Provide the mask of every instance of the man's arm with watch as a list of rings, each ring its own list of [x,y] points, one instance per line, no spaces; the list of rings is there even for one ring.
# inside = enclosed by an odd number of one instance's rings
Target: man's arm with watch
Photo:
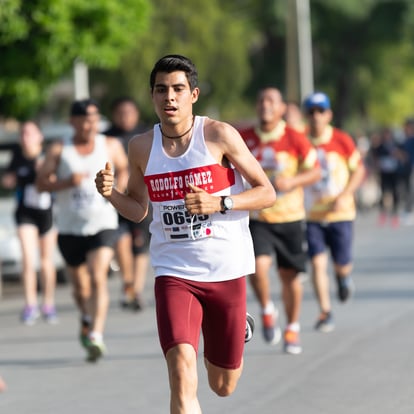
[[[269,182],[270,189],[264,193],[265,197],[262,201],[261,197],[264,191],[260,187],[250,188],[238,194],[223,196],[212,195],[204,190],[193,185],[189,184],[191,191],[184,196],[185,206],[189,214],[211,214],[216,212],[220,212],[223,214],[230,210],[249,210],[260,209],[264,205],[268,206],[272,204],[267,200],[269,200],[273,203],[276,198],[276,194],[274,189]]]
[[[221,202],[220,207],[221,205],[220,213],[222,214],[226,214],[227,211],[233,209],[233,204],[234,206],[233,199],[229,196],[221,196]]]
[[[209,151],[219,164],[226,168],[235,168],[247,184],[243,191],[237,194],[222,194],[230,198],[230,200],[226,199],[226,206],[224,203],[224,199],[220,196],[203,193],[203,190],[190,187],[191,193],[187,193],[185,197],[185,205],[189,214],[211,214],[217,212],[226,212],[230,210],[241,211],[258,210],[272,206],[276,200],[276,192],[263,169],[245,143],[237,130],[229,124],[209,119],[204,126],[204,138]]]

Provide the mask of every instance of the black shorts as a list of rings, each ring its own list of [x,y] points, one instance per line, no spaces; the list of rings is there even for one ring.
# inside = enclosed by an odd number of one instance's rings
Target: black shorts
[[[116,230],[103,230],[95,235],[85,236],[62,234],[58,234],[58,245],[61,253],[68,266],[76,267],[86,262],[87,254],[91,251],[101,247],[109,247],[113,248],[116,240]]]
[[[270,256],[275,253],[278,268],[294,269],[298,272],[305,272],[307,259],[306,250],[305,221],[298,221],[286,223],[267,223],[254,220],[250,220],[250,229],[252,236],[254,246],[255,256],[265,255]]]
[[[148,216],[142,221],[138,223],[131,221],[120,215],[119,216],[119,226],[117,232],[117,238],[121,237],[125,234],[130,234],[132,238],[133,242],[132,247],[132,251],[135,256],[148,252],[150,243],[150,238],[149,225],[151,220]]]
[[[45,234],[52,228],[53,224],[53,216],[52,209],[43,210],[39,209],[35,209],[22,206],[19,206],[15,212],[15,221],[17,226],[25,224],[31,224],[37,227],[40,236]]]

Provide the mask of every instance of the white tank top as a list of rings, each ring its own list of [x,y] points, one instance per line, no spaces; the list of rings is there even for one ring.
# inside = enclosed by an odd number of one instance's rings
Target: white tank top
[[[70,188],[56,192],[56,203],[57,215],[56,219],[58,231],[62,234],[81,235],[94,235],[103,230],[110,229],[116,229],[118,224],[118,220],[116,211],[110,203],[98,193],[94,182],[97,171],[103,168],[105,162],[110,160],[106,144],[106,136],[98,134],[95,138],[95,145],[92,153],[85,155],[79,154],[71,142],[64,143],[57,171],[57,175],[58,179],[66,179],[74,173],[85,173],[86,175],[79,186]]]
[[[150,227],[151,235],[151,260],[156,276],[166,275],[205,282],[214,282],[234,279],[254,272],[254,259],[253,246],[248,224],[248,211],[228,211],[225,215],[219,212],[209,215],[189,215],[184,205],[184,196],[189,191],[188,183],[192,183],[213,195],[225,195],[238,194],[244,190],[242,177],[235,169],[223,167],[217,163],[205,144],[203,128],[205,118],[196,116],[193,133],[189,146],[184,154],[177,157],[171,157],[166,154],[162,145],[162,138],[158,124],[154,126],[154,135],[152,147],[145,173],[145,179],[153,209],[153,219]]]

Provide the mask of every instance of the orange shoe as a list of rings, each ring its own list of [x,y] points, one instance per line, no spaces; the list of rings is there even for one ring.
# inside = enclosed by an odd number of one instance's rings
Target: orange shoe
[[[284,352],[296,355],[302,353],[302,348],[300,344],[300,341],[299,332],[294,331],[287,329],[286,329],[284,333]]]

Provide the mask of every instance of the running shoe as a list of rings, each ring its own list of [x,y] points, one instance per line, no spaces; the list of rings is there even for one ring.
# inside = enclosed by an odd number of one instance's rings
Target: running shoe
[[[136,296],[133,288],[132,284],[124,284],[122,290],[122,295],[121,299],[120,304],[122,308],[127,309],[133,308],[135,297]]]
[[[88,349],[88,348],[90,344],[89,335],[91,328],[91,322],[85,318],[81,318],[81,326],[79,338],[81,345],[83,348]]]
[[[278,324],[278,310],[275,308],[274,312],[270,314],[262,314],[262,330],[263,336],[265,341],[271,345],[275,345],[279,343],[281,338],[281,330]]]
[[[325,333],[327,333],[332,332],[335,328],[334,320],[331,312],[323,312],[318,319],[315,325],[315,330]]]
[[[350,276],[342,277],[336,276],[337,288],[337,294],[338,298],[341,302],[345,302],[351,297],[354,292],[355,289],[354,284]]]
[[[400,219],[398,215],[394,215],[391,219],[391,227],[396,228],[398,228],[400,225]]]
[[[59,322],[56,309],[55,306],[45,305],[43,305],[41,310],[43,318],[47,323],[52,324],[56,324]]]
[[[249,342],[252,339],[254,330],[255,328],[255,322],[253,317],[248,313],[246,313],[246,322],[245,339],[245,343]]]
[[[40,314],[38,306],[34,305],[35,306],[28,306],[28,305],[24,307],[24,308],[21,315],[21,319],[24,324],[30,326],[34,325],[39,318]]]
[[[144,309],[145,305],[144,301],[141,295],[139,294],[135,294],[135,296],[131,304],[131,306],[132,310],[136,311],[140,311]]]
[[[385,225],[387,221],[387,215],[384,213],[380,213],[380,215],[378,217],[377,221],[377,225],[381,227],[385,226]]]
[[[300,344],[300,337],[299,332],[287,329],[286,329],[284,333],[284,352],[295,355],[299,354],[302,352],[302,348]]]
[[[93,337],[89,336],[89,344],[87,348],[88,354],[87,361],[90,362],[95,362],[100,358],[106,353],[106,347],[103,341],[103,339],[97,339]]]

